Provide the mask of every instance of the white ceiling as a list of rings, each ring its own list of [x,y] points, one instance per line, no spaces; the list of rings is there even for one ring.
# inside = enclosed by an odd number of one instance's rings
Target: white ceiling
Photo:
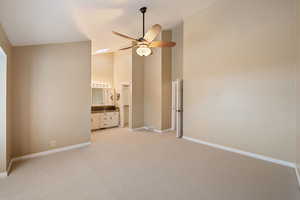
[[[146,29],[152,25],[157,23],[162,25],[164,29],[170,28],[179,22],[185,17],[211,4],[215,0],[0,0],[0,22],[4,28],[11,42],[15,46],[56,43],[91,40],[93,45],[93,51],[104,48],[116,49],[121,46],[126,46],[129,42],[112,34],[111,31],[114,30],[137,38],[141,36],[142,28],[142,17],[138,10],[141,6],[148,6],[148,11],[146,14]]]

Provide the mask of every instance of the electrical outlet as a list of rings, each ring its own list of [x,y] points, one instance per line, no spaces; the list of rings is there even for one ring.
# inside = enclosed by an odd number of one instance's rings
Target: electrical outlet
[[[56,140],[51,140],[49,143],[50,147],[56,147]]]

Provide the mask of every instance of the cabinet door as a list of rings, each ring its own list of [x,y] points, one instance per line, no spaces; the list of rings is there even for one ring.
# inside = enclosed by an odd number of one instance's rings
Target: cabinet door
[[[96,114],[92,114],[91,121],[92,119],[92,130],[100,129],[101,127],[101,122],[100,124],[101,119],[100,121],[100,116],[97,112]]]

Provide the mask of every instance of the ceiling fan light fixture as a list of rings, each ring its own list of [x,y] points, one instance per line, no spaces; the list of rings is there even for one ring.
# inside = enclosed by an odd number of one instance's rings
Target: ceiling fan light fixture
[[[137,54],[140,56],[147,56],[151,55],[152,52],[150,48],[146,45],[140,45],[136,50]]]

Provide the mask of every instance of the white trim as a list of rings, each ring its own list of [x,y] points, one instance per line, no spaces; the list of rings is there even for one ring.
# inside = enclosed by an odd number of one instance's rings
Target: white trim
[[[172,131],[175,131],[171,128],[168,129],[160,130],[159,129],[160,133],[164,133]]]
[[[1,172],[0,174],[0,178],[4,178],[8,176],[8,174],[6,170],[5,172]]]
[[[0,140],[2,144],[0,146],[1,146],[1,150],[5,153],[1,155],[0,159],[6,166],[6,149],[7,143],[6,145],[7,131],[7,55],[3,48],[0,45],[0,88],[1,86],[0,92],[1,90],[0,99]],[[0,177],[4,177],[7,176],[7,171],[0,173]],[[3,61],[2,63],[2,59],[3,57]]]
[[[145,126],[144,129],[150,131],[152,131],[158,133],[163,133],[172,131],[172,128],[168,129],[161,130],[153,128],[152,128]]]
[[[296,164],[295,168],[297,179],[299,187],[300,187],[300,173],[298,168]]]
[[[9,164],[7,168],[7,171],[5,172],[0,173],[0,178],[3,178],[8,176],[11,169],[13,163],[17,161],[29,159],[44,156],[60,152],[67,151],[79,148],[85,147],[91,144],[91,142],[88,142],[84,143],[68,146],[60,148],[58,148],[50,150],[37,153],[30,154],[18,157],[13,158],[11,159]]]
[[[167,132],[174,131],[172,128],[168,129],[161,130],[153,128],[152,128],[145,126],[143,127],[142,127],[130,129],[132,131],[140,131],[144,130],[151,131],[158,133],[163,133]]]
[[[130,86],[131,84],[131,82],[120,82],[120,85],[123,86]]]
[[[44,156],[60,152],[71,150],[84,147],[90,145],[91,143],[92,142],[87,142],[85,143],[84,143],[68,146],[60,148],[58,148],[50,150],[37,153],[30,154],[18,157],[12,159],[14,163],[16,161],[29,159]]]
[[[7,168],[7,174],[9,174],[11,170],[13,162],[13,159],[11,159]]]
[[[4,178],[8,176],[12,166],[13,160],[10,160],[9,164],[6,171],[1,173],[0,174],[0,178]]]
[[[140,131],[145,130],[145,127],[138,127],[140,128],[135,128],[129,129],[132,131]]]
[[[220,145],[207,142],[196,139],[189,137],[183,136],[182,138],[193,142],[206,145],[212,147],[235,153],[236,153],[250,157],[266,161],[289,167],[294,168],[296,167],[295,163],[290,162],[277,159],[276,159],[262,155],[257,154],[240,150],[238,149],[233,148]]]

